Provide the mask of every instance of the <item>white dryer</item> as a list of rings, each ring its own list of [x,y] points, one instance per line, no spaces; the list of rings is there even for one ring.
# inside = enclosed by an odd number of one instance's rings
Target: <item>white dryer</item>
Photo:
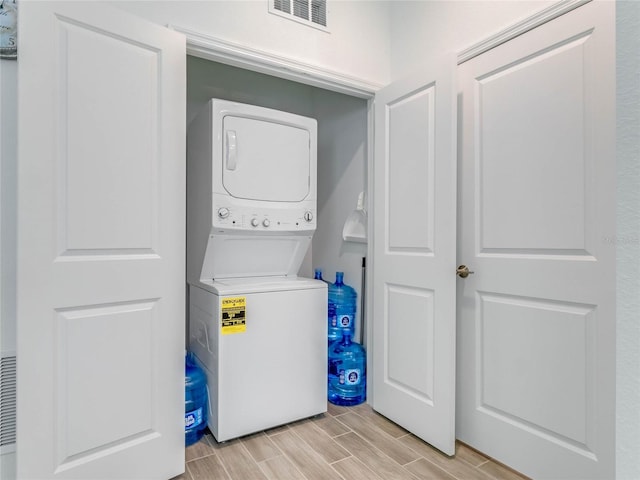
[[[187,199],[187,279],[189,286],[189,346],[207,374],[210,403],[208,426],[218,441],[223,441],[321,413],[326,411],[326,316],[327,290],[325,282],[299,278],[297,274],[316,227],[316,175],[317,127],[314,119],[254,106],[213,99],[188,128]]]

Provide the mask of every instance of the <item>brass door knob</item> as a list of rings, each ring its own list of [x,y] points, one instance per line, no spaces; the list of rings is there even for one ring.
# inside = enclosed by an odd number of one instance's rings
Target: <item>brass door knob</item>
[[[456,274],[460,277],[463,278],[467,278],[469,275],[474,273],[475,272],[469,270],[469,268],[465,265],[459,265],[456,270]]]

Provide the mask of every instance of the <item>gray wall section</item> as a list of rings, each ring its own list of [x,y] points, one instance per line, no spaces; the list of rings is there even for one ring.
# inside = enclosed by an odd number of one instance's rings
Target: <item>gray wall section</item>
[[[0,251],[0,345],[2,354],[9,356],[16,355],[16,287],[17,219],[16,215],[17,179],[17,62],[13,60],[0,60]],[[0,479],[16,479],[16,462],[15,445],[4,446],[0,455]]]
[[[313,276],[313,268],[321,268],[326,280],[335,281],[335,271],[345,271],[345,283],[354,287],[361,299],[361,260],[366,254],[366,245],[342,240],[342,231],[346,218],[356,206],[359,193],[366,189],[367,125],[367,101],[353,97],[190,56],[187,62],[187,117],[189,123],[210,98],[218,98],[267,107],[315,118],[318,122],[318,226],[313,239],[311,251],[300,272],[300,276]]]
[[[617,168],[618,196],[616,245],[617,253],[617,353],[616,455],[616,478],[620,480],[634,480],[640,478],[640,324],[640,238],[640,154],[640,55],[640,2],[628,0],[616,2],[616,42],[617,56],[616,60],[617,92]]]
[[[16,209],[17,189],[17,62],[13,60],[0,60],[0,196],[0,245],[1,249],[0,264],[0,330],[1,346],[2,352],[16,352],[16,272],[17,238],[16,234],[17,226]]]

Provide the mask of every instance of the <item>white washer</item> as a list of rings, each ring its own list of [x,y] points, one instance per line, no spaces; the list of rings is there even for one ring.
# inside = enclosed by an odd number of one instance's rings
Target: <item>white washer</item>
[[[327,393],[327,285],[321,281],[299,278],[297,274],[316,227],[316,171],[317,127],[314,119],[258,107],[213,99],[188,128],[187,196],[187,279],[189,286],[189,347],[207,374],[210,402],[208,425],[217,440],[224,441],[325,412]]]
[[[326,411],[327,379],[327,356],[326,287],[313,280],[299,278],[285,280],[252,278],[212,282],[207,288],[191,287],[190,292],[190,346],[206,373],[210,401],[208,426],[218,441],[224,441],[315,415]],[[245,310],[234,323],[224,311],[238,311]]]

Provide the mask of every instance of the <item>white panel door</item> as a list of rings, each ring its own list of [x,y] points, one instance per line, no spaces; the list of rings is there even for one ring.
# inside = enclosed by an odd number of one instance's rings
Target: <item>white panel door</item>
[[[424,62],[430,69],[380,90],[375,99],[375,144],[373,204],[374,220],[373,269],[373,347],[369,353],[373,356],[373,408],[449,455],[454,454],[455,386],[455,356],[456,134],[455,62],[453,56],[438,62]]]
[[[615,333],[615,167],[615,95],[614,2],[592,2],[465,63],[460,68],[462,145],[460,179],[459,260],[476,273],[458,281],[458,438],[519,471],[536,479],[614,479]]]
[[[96,2],[23,2],[20,7],[19,112],[18,301],[18,475],[20,479],[169,478],[184,471],[184,408],[185,42],[182,36]]]

